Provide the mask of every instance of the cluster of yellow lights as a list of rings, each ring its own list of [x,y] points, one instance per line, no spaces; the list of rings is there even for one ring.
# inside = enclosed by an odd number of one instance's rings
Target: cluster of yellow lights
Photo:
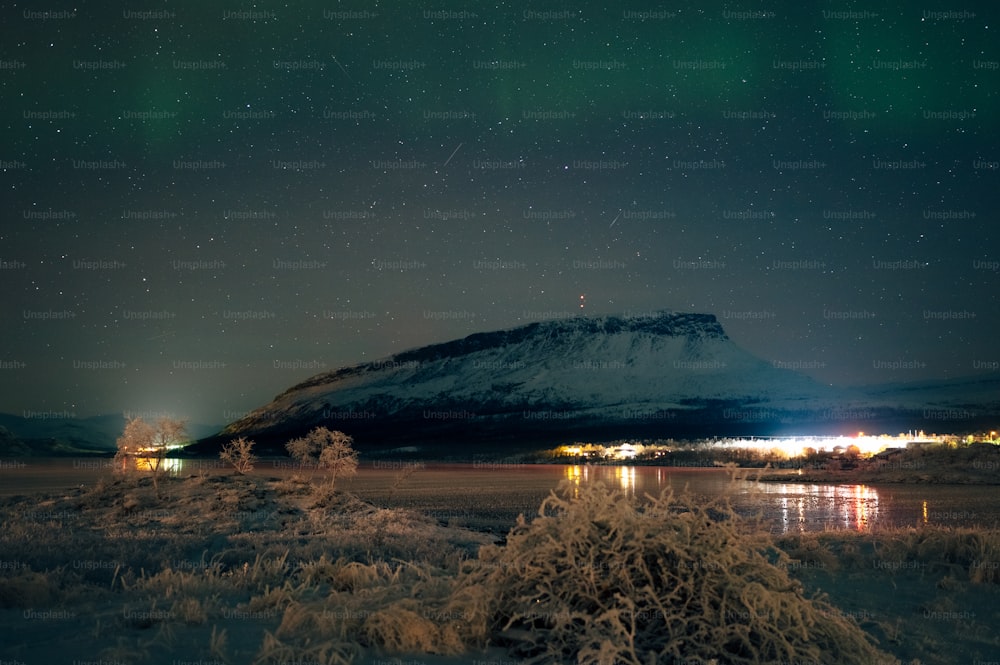
[[[821,451],[831,451],[838,448],[846,449],[856,448],[862,456],[870,456],[881,452],[890,447],[900,445],[898,441],[884,436],[869,436],[860,431],[855,437],[839,436],[823,437],[819,436],[781,437],[770,439],[736,439],[725,442],[724,447],[742,448],[763,451],[776,451],[788,458],[800,457],[810,450]]]
[[[154,446],[140,447],[136,449],[136,452],[150,454],[158,454],[162,452],[183,448],[185,444],[181,443],[172,443],[161,446],[159,445]]]
[[[832,452],[836,450],[855,451],[861,456],[866,457],[879,453],[891,447],[902,447],[911,442],[942,442],[950,437],[926,436],[921,432],[916,434],[884,435],[867,435],[862,431],[853,436],[810,436],[760,437],[718,440],[711,444],[716,447],[757,450],[763,453],[772,453],[787,458],[801,457],[812,451]],[[655,450],[658,446],[625,443],[614,446],[603,446],[595,444],[577,444],[561,446],[558,450],[561,455],[590,457],[610,457],[622,460],[632,459],[649,447]],[[996,441],[996,432],[990,432],[989,441]]]

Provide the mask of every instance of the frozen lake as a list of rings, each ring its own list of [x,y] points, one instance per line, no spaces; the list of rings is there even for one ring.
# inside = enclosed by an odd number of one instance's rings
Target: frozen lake
[[[338,481],[340,487],[378,505],[407,507],[423,511],[448,524],[505,531],[519,513],[534,516],[541,501],[564,480],[574,484],[601,482],[639,496],[658,493],[669,486],[679,491],[687,487],[697,496],[711,498],[725,492],[730,482],[725,470],[700,468],[500,464],[448,464],[388,461],[364,461],[354,477]],[[882,526],[917,526],[923,524],[958,526],[996,526],[1000,520],[1000,494],[994,486],[890,485],[838,485],[797,483],[791,475],[788,482],[770,483],[736,481],[734,505],[743,513],[761,511],[772,533],[833,529],[868,530]],[[94,485],[100,477],[112,477],[110,459],[25,458],[0,460],[0,496],[58,491],[69,487]],[[231,473],[218,460],[169,460],[172,473],[181,476],[203,473]],[[287,459],[259,460],[252,474],[267,477],[283,477],[295,472]]]

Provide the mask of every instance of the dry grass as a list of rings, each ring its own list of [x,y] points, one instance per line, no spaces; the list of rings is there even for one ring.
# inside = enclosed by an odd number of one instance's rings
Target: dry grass
[[[895,570],[926,569],[928,573],[942,573],[974,584],[1000,585],[1000,530],[942,526],[884,528],[868,533],[846,532],[826,532],[795,534],[779,537],[776,542],[795,562],[807,564],[814,561],[820,567],[830,570],[841,568],[851,570],[876,568],[890,573]]]
[[[930,665],[949,665],[956,662],[989,662],[1000,650],[1000,640],[994,628],[1000,617],[1000,587],[997,583],[997,559],[1000,534],[996,529],[975,530],[966,528],[924,526],[917,528],[886,528],[871,533],[827,532],[781,537],[776,543],[789,554],[797,575],[811,588],[828,588],[833,599],[898,656]],[[823,563],[808,565],[808,557]]]
[[[384,509],[326,489],[324,501],[318,503],[312,485],[250,476],[202,475],[159,480],[159,494],[149,478],[138,476],[110,478],[91,489],[78,488],[47,497],[0,500],[0,608],[30,610],[42,619],[47,611],[72,608],[82,638],[99,643],[107,656],[135,657],[142,653],[197,655],[232,662],[291,660],[338,663],[350,661],[365,649],[382,648],[377,638],[365,637],[364,622],[393,603],[409,597],[432,569],[437,579],[451,579],[461,562],[491,537],[439,526],[434,520],[405,509]],[[26,639],[24,648],[41,649],[43,642]],[[385,616],[368,631],[377,636],[377,625],[389,626]],[[73,630],[73,624],[64,621],[63,630]]]
[[[27,609],[48,607],[59,595],[58,585],[46,574],[28,569],[23,569],[14,574],[8,575],[0,579],[0,608],[12,608]]]
[[[320,665],[349,665],[355,662],[360,651],[356,644],[342,643],[332,640],[325,640],[317,644],[302,646],[295,645],[284,642],[271,632],[265,632],[264,640],[253,665],[272,665],[276,663],[314,663]]]
[[[460,634],[459,628],[452,622],[438,623],[421,611],[421,604],[417,600],[407,603],[397,603],[387,608],[374,612],[363,625],[363,636],[369,643],[377,645],[390,652],[406,654],[414,653],[457,655],[465,652],[468,648]]]
[[[159,497],[148,478],[119,479],[30,502],[30,508],[47,516],[44,522],[30,516],[28,500],[10,500],[0,505],[0,560],[25,564],[0,571],[0,607],[39,610],[72,607],[86,620],[85,632],[109,657],[132,658],[151,653],[196,656],[224,661],[347,663],[382,655],[472,655],[499,645],[526,662],[639,663],[896,662],[878,649],[854,621],[821,596],[807,597],[794,573],[797,565],[847,572],[872,566],[877,558],[933,560],[944,574],[938,584],[997,586],[998,534],[967,529],[896,530],[863,537],[839,532],[773,540],[757,523],[734,514],[725,498],[707,502],[683,493],[636,500],[602,486],[582,487],[547,498],[533,521],[519,520],[501,547],[488,535],[444,527],[429,517],[403,508],[380,508],[343,493],[324,491],[321,501],[309,483],[220,475],[161,479]],[[880,617],[879,627],[867,627],[892,648],[913,642],[907,627]]]

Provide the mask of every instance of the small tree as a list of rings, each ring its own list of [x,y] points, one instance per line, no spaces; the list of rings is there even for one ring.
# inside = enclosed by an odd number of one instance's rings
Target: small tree
[[[238,474],[244,474],[253,469],[254,463],[258,458],[252,454],[252,449],[256,442],[240,437],[224,445],[220,453],[220,457],[223,461],[233,465]]]
[[[342,432],[329,430],[325,427],[316,427],[305,436],[288,442],[286,448],[294,459],[304,466],[313,466],[313,475],[316,469],[324,469],[329,471],[329,485],[333,487],[337,477],[355,475],[358,463],[357,453],[351,446],[353,439]]]
[[[170,445],[186,439],[186,421],[164,417],[158,419],[155,425],[148,424],[140,417],[128,419],[122,435],[117,440],[117,451],[115,457],[116,469],[127,471],[136,466],[140,461],[151,471],[155,490],[159,493],[158,482],[159,478],[166,470],[165,460]]]
[[[123,433],[116,441],[117,449],[115,457],[115,471],[127,472],[135,468],[134,460],[145,456],[148,450],[152,448],[155,432],[153,426],[145,422],[142,418],[136,417],[127,420]]]

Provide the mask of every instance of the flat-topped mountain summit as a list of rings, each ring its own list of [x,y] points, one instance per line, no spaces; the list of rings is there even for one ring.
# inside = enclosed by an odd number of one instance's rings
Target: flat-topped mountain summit
[[[239,436],[251,437],[266,447],[276,447],[314,427],[325,426],[352,434],[359,448],[391,448],[406,445],[443,444],[472,452],[480,447],[549,445],[576,440],[590,440],[815,433],[852,433],[857,430],[897,432],[922,427],[938,430],[956,426],[967,428],[1000,412],[1000,382],[993,379],[959,380],[920,384],[916,392],[903,383],[858,389],[834,388],[755,356],[732,342],[714,315],[665,311],[643,316],[579,317],[537,322],[408,350],[391,356],[318,374],[292,387],[198,446],[204,449]]]
[[[312,377],[286,390],[271,402],[226,427],[220,437],[248,436],[262,442],[280,442],[320,425],[354,434],[359,445],[396,446],[403,442],[497,442],[546,443],[592,437],[675,436],[763,431],[783,421],[797,421],[844,404],[842,392],[753,356],[731,341],[713,314],[662,312],[645,316],[580,317],[538,322],[405,351],[383,359],[336,369]]]

